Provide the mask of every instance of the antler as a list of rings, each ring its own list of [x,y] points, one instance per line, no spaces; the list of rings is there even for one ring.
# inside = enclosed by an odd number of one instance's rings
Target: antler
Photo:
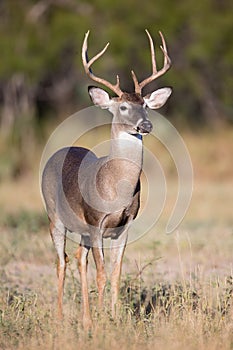
[[[100,52],[89,61],[87,53],[87,42],[89,34],[89,30],[85,35],[85,36],[82,48],[82,59],[84,68],[87,75],[93,80],[104,85],[114,92],[120,97],[122,96],[123,92],[120,88],[120,83],[118,74],[117,76],[117,81],[115,85],[112,84],[104,79],[101,78],[94,75],[90,67],[98,58],[102,56],[107,49],[109,45],[109,43],[107,43],[103,50]]]
[[[131,72],[135,87],[135,93],[141,94],[142,89],[148,84],[162,75],[171,67],[171,60],[168,54],[165,40],[162,33],[159,31],[160,36],[162,41],[162,46],[159,47],[162,51],[164,55],[164,62],[163,67],[161,70],[157,70],[157,69],[154,46],[153,41],[147,29],[146,32],[149,39],[151,52],[152,68],[152,75],[147,78],[140,83],[139,83],[135,74],[133,70]]]

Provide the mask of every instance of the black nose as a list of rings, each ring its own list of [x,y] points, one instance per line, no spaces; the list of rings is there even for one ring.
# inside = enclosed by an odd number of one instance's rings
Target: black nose
[[[137,131],[141,134],[147,134],[151,132],[153,127],[151,122],[148,120],[146,120],[142,122],[137,126]]]

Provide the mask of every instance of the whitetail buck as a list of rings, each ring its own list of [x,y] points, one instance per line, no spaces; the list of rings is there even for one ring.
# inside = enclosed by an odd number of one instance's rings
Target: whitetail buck
[[[152,64],[152,75],[139,83],[133,70],[132,75],[135,87],[135,93],[124,93],[120,88],[119,76],[115,86],[105,80],[94,75],[90,67],[105,51],[108,45],[99,53],[89,61],[87,54],[87,43],[89,32],[85,35],[82,50],[82,58],[85,71],[91,79],[106,86],[118,96],[111,98],[107,92],[97,87],[89,87],[89,94],[94,104],[110,111],[113,115],[111,131],[110,153],[105,157],[97,158],[93,152],[87,149],[79,147],[64,148],[55,153],[48,161],[43,172],[42,183],[42,191],[45,201],[50,222],[50,231],[58,256],[57,272],[58,276],[58,307],[59,315],[62,316],[62,301],[67,257],[65,251],[66,235],[67,231],[76,232],[81,235],[81,241],[76,254],[80,274],[82,294],[83,321],[84,327],[88,328],[91,324],[91,316],[88,297],[87,274],[88,253],[91,247],[96,266],[99,307],[102,308],[106,278],[103,247],[103,238],[111,238],[111,257],[112,271],[111,278],[112,312],[114,317],[117,300],[123,255],[127,240],[127,232],[130,225],[138,213],[140,202],[140,176],[142,168],[143,153],[142,136],[150,133],[153,128],[147,114],[147,108],[156,109],[164,105],[171,93],[171,88],[163,88],[143,97],[142,90],[145,86],[163,74],[170,68],[171,62],[167,52],[165,40],[161,32],[162,47],[160,46],[164,56],[164,62],[162,70],[157,70],[153,41],[148,31],[146,31],[150,44]]]

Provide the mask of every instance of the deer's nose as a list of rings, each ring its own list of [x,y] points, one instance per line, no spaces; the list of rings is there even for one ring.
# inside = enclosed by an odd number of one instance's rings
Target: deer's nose
[[[143,121],[140,123],[139,124],[137,127],[137,132],[141,134],[147,134],[151,132],[153,127],[152,124],[149,120],[144,120],[146,121]]]

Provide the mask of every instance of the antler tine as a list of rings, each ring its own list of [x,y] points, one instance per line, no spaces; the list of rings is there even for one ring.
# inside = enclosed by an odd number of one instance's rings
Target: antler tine
[[[162,41],[162,46],[160,46],[161,49],[164,55],[164,62],[163,67],[161,70],[157,70],[156,60],[155,53],[154,44],[151,36],[148,30],[146,30],[147,35],[149,39],[150,45],[151,54],[152,68],[152,72],[151,76],[150,76],[139,83],[134,72],[132,70],[132,75],[135,87],[135,93],[137,93],[141,94],[141,90],[148,84],[162,75],[166,73],[166,71],[170,68],[171,64],[171,60],[168,54],[165,40],[162,33],[159,31],[160,36]]]
[[[88,31],[85,35],[82,48],[82,60],[85,71],[88,76],[93,80],[104,85],[114,92],[120,97],[123,93],[123,92],[120,88],[120,83],[118,74],[117,76],[117,81],[115,85],[112,84],[104,79],[101,78],[94,75],[90,67],[96,60],[104,54],[107,49],[109,45],[109,43],[107,43],[102,51],[101,51],[96,55],[89,61],[87,53],[88,47],[87,42],[90,31]]]
[[[152,69],[152,74],[153,74],[157,73],[157,69],[155,56],[155,52],[153,40],[148,30],[147,29],[145,30],[147,35],[149,39],[151,52]]]
[[[131,70],[131,74],[133,79],[135,88],[135,92],[136,94],[140,94],[141,92],[141,88],[138,81],[136,76],[133,70]]]
[[[171,64],[171,60],[169,56],[168,55],[166,44],[164,37],[161,31],[159,31],[160,36],[162,41],[162,47],[160,44],[160,49],[161,49],[164,55],[164,66],[170,65],[169,66],[168,68],[170,68]]]

